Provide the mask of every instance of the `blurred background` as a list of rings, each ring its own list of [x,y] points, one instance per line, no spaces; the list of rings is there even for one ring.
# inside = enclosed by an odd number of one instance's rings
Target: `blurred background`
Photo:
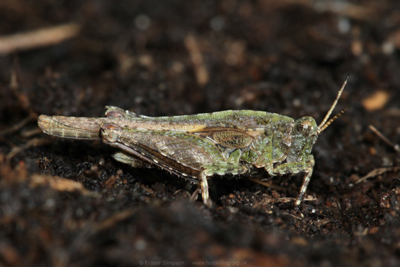
[[[97,0],[80,1],[30,0],[1,0],[0,5],[0,264],[7,266],[36,265],[68,266],[151,265],[150,261],[167,261],[162,264],[193,265],[196,260],[209,265],[272,265],[276,266],[343,265],[398,265],[400,248],[399,215],[400,203],[399,158],[400,128],[400,2],[387,0],[377,1],[302,0],[260,1],[220,0],[119,1]],[[307,201],[297,210],[286,200],[297,195],[303,176],[275,178],[270,181],[286,190],[274,190],[245,179],[216,178],[211,180],[211,196],[217,206],[211,210],[205,209],[200,201],[190,204],[186,193],[194,190],[183,180],[159,170],[135,170],[111,160],[114,150],[96,142],[66,141],[45,136],[36,125],[37,115],[102,116],[106,105],[112,105],[148,116],[183,115],[233,109],[263,110],[293,117],[312,116],[320,123],[348,74],[349,82],[334,113],[348,105],[353,106],[320,136],[313,150],[316,164],[308,192],[313,200]]]

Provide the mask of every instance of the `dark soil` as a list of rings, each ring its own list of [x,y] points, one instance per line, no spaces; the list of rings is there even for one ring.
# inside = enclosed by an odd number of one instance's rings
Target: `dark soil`
[[[51,45],[7,53],[0,56],[0,266],[162,266],[166,265],[331,266],[400,266],[400,153],[368,128],[373,125],[395,144],[400,142],[400,4],[396,1],[204,1],[94,1],[45,1],[1,0],[0,5],[0,36],[5,36],[72,22],[81,25],[81,31],[74,38]],[[348,105],[353,106],[321,135],[313,149],[316,165],[307,193],[309,198],[296,209],[294,202],[302,182],[303,174],[292,177],[274,177],[269,182],[288,189],[279,192],[244,178],[215,177],[210,180],[210,193],[215,205],[212,209],[205,208],[201,200],[190,202],[189,197],[195,188],[182,179],[157,169],[134,169],[113,160],[110,155],[116,150],[99,142],[74,141],[48,137],[39,130],[36,120],[38,115],[103,116],[104,106],[113,105],[149,116],[182,115],[233,109],[247,109],[269,111],[297,118],[308,115],[321,122],[348,73],[350,81],[334,113]],[[370,177],[359,180],[374,171]]]

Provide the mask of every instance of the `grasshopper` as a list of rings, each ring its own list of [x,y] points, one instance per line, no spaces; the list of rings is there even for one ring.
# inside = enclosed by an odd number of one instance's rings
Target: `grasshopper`
[[[118,161],[137,167],[141,163],[154,165],[169,172],[186,179],[198,185],[197,189],[193,194],[190,200],[196,200],[200,191],[205,205],[211,208],[212,202],[209,196],[208,183],[207,179],[214,175],[239,175],[247,173],[256,168],[263,168],[270,176],[294,175],[304,171],[305,175],[296,204],[300,205],[312,175],[315,162],[311,150],[320,133],[349,108],[345,108],[334,117],[328,120],[340,97],[347,83],[347,77],[335,100],[321,124],[317,126],[316,121],[311,117],[305,117],[295,120],[287,116],[261,111],[244,110],[236,111],[231,110],[193,115],[156,117],[149,117],[111,106],[106,107],[105,117],[97,118],[57,116],[41,115],[38,119],[38,124],[45,134],[65,138],[88,140],[101,140],[105,143],[122,150],[112,156]]]

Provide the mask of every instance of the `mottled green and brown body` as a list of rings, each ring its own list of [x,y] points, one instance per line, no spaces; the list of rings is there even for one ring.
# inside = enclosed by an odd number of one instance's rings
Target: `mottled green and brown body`
[[[264,168],[271,176],[303,172],[307,173],[296,204],[300,204],[305,192],[312,173],[314,162],[311,150],[320,132],[328,126],[331,121],[319,127],[313,118],[305,117],[297,120],[277,114],[260,111],[243,110],[239,111],[225,111],[203,114],[166,117],[149,117],[140,115],[114,107],[107,107],[106,117],[100,118],[86,118],[40,115],[38,122],[40,127],[46,134],[65,138],[95,140],[100,140],[123,151],[114,155],[114,159],[137,167],[138,160],[143,162],[152,164],[200,185],[204,203],[209,207],[212,203],[208,195],[208,184],[207,179],[215,174],[221,175],[230,174],[234,175],[246,173],[250,168]]]

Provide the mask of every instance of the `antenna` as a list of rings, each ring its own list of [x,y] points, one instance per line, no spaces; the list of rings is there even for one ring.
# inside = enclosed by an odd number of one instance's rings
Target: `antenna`
[[[343,114],[347,110],[352,106],[349,105],[347,106],[343,109],[336,115],[332,118],[326,123],[321,127],[318,127],[317,133],[319,134],[323,131],[334,121]]]
[[[349,75],[347,75],[347,76],[339,91],[335,100],[325,117],[324,119],[318,127],[318,134],[319,134],[324,130],[335,120],[345,112],[351,106],[348,106],[338,113],[338,114],[328,121],[329,118],[338,101],[341,96],[341,95],[344,90],[345,86],[346,86],[348,81]]]

